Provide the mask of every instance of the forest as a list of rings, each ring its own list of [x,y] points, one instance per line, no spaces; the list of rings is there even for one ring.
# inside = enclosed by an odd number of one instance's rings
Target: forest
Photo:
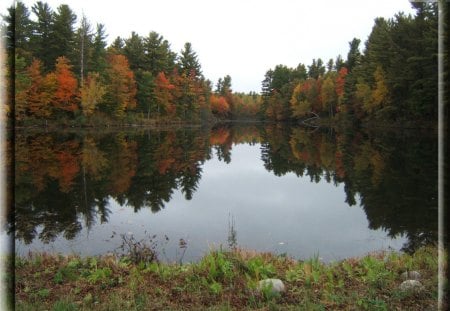
[[[396,122],[413,125],[436,122],[438,113],[438,2],[413,2],[412,5],[416,11],[415,17],[399,13],[390,19],[376,18],[371,32],[365,44],[364,51],[360,51],[361,39],[355,38],[349,42],[349,50],[345,61],[340,54],[334,59],[329,59],[326,64],[322,59],[314,59],[309,67],[301,63],[295,68],[290,68],[284,65],[278,65],[273,69],[268,70],[262,83],[263,102],[261,108],[261,115],[272,120],[300,120],[313,117],[323,117],[334,118],[339,122],[349,122],[353,124],[368,122],[386,124]]]
[[[83,15],[80,20],[68,5],[63,4],[54,9],[44,2],[38,1],[30,8],[18,0],[3,18],[2,27],[6,42],[6,71],[8,84],[4,87],[10,97],[3,109],[16,126],[42,125],[54,122],[65,125],[86,126],[145,123],[200,123],[238,119],[242,120],[255,119],[270,121],[302,121],[313,118],[354,125],[366,122],[384,125],[399,123],[414,126],[436,124],[438,112],[438,3],[416,2],[410,4],[417,10],[414,16],[398,13],[392,18],[377,18],[362,51],[360,39],[355,38],[349,42],[349,49],[346,59],[339,55],[325,64],[321,58],[313,59],[310,65],[299,63],[295,69],[281,64],[267,71],[262,81],[261,93],[251,92],[247,94],[233,92],[230,75],[226,75],[215,83],[204,77],[199,59],[191,43],[187,42],[179,53],[172,51],[170,43],[160,34],[151,30],[145,37],[133,31],[128,38],[117,37],[108,47],[105,25],[99,23],[94,26]]]
[[[260,96],[255,93],[233,93],[231,87],[231,77],[227,75],[219,79],[215,85],[203,76],[200,63],[191,43],[186,42],[182,51],[178,54],[171,50],[169,42],[161,35],[151,30],[147,36],[141,36],[133,31],[128,39],[117,37],[109,47],[106,41],[106,30],[103,24],[92,25],[83,15],[76,29],[77,16],[68,5],[62,4],[54,11],[47,3],[38,1],[29,9],[21,2],[10,8],[3,24],[6,41],[7,65],[9,105],[6,109],[10,117],[14,116],[16,125],[43,124],[52,121],[69,124],[100,125],[112,123],[128,123],[148,121],[171,122],[185,121],[202,122],[220,119],[231,119],[234,113],[238,119],[256,115]]]

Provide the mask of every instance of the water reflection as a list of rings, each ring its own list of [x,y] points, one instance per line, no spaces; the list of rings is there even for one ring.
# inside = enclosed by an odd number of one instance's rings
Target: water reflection
[[[292,185],[301,186],[302,177],[308,177],[311,183],[318,184],[324,181],[343,188],[348,206],[360,205],[367,216],[369,229],[384,229],[390,237],[407,236],[407,241],[403,246],[404,250],[412,251],[419,246],[437,240],[437,139],[432,135],[402,132],[353,133],[337,132],[327,129],[311,130],[293,127],[248,125],[234,126],[219,126],[211,130],[198,128],[159,131],[145,130],[105,133],[94,132],[78,133],[16,133],[15,156],[15,224],[15,240],[28,244],[37,239],[45,243],[52,242],[61,235],[69,241],[84,229],[88,230],[97,224],[107,224],[112,216],[111,201],[136,213],[143,209],[150,209],[154,214],[167,207],[172,199],[180,193],[186,202],[192,200],[198,191],[204,168],[211,177],[216,167],[207,165],[213,157],[227,166],[240,160],[241,156],[232,157],[232,151],[235,146],[260,146],[260,156],[266,170],[277,177],[295,175]],[[243,202],[233,202],[234,193],[243,185],[259,187],[256,173],[237,167],[233,174],[246,171],[246,176],[237,175],[234,182],[227,182],[222,171],[215,178],[223,178],[223,183],[218,182],[215,190],[203,185],[205,191],[223,193],[214,199],[238,205]],[[282,204],[290,206],[289,200],[308,201],[307,197],[277,198],[275,192],[273,208]],[[235,239],[244,228],[236,226],[234,216],[228,215],[228,222]],[[248,204],[266,206],[256,197],[251,197]],[[219,202],[203,200],[195,205],[215,205]],[[273,215],[262,210],[261,214],[266,213],[269,224]],[[246,167],[258,159],[247,159]],[[325,213],[332,215],[333,211],[323,209]],[[329,200],[337,200],[330,195]],[[291,208],[302,208],[297,205]]]

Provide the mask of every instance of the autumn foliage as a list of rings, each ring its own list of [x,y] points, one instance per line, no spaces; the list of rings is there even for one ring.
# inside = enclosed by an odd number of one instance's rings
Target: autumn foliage
[[[55,73],[50,73],[45,76],[43,76],[41,71],[42,65],[41,61],[35,58],[32,63],[28,69],[28,73],[31,80],[31,84],[27,92],[27,97],[29,113],[32,114],[38,118],[47,118],[51,116],[52,110],[52,106],[53,98],[57,88],[57,81]]]
[[[157,102],[158,112],[163,112],[169,116],[174,116],[176,111],[176,107],[174,101],[175,96],[173,93],[175,87],[169,80],[163,72],[159,72],[156,78],[154,91],[156,102]]]
[[[109,79],[108,92],[108,102],[109,110],[112,111],[113,115],[120,118],[124,116],[127,110],[133,109],[136,105],[136,100],[135,98],[137,90],[133,72],[131,70],[127,59],[124,55],[116,54],[111,54],[108,59],[109,68],[107,70]]]
[[[53,103],[55,107],[66,111],[73,112],[79,108],[77,102],[78,104],[77,95],[78,97],[77,88],[77,80],[76,78],[71,70],[72,66],[71,66],[69,61],[66,57],[62,56],[56,60],[56,66],[55,71],[57,86]]]
[[[222,117],[226,116],[229,112],[230,111],[230,107],[226,99],[222,96],[212,95],[210,99],[211,106],[211,110],[214,114],[219,116]]]

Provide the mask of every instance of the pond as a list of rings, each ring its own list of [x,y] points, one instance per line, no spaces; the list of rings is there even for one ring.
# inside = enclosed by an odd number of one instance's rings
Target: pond
[[[151,243],[162,261],[198,261],[209,249],[237,247],[292,256],[301,260],[316,256],[326,261],[364,255],[369,252],[390,249],[412,252],[421,245],[437,242],[438,231],[437,136],[432,133],[413,131],[337,132],[330,129],[318,129],[255,123],[251,124],[225,124],[211,128],[183,128],[159,130],[131,129],[125,131],[35,132],[15,132],[15,222],[10,224],[10,235],[14,234],[16,254],[25,255],[31,250],[86,255],[99,255],[116,251],[123,242],[123,236]]]

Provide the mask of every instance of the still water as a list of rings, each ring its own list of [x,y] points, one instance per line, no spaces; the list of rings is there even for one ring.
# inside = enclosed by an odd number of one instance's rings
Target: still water
[[[326,262],[385,249],[412,251],[420,245],[437,242],[437,139],[433,134],[412,132],[341,133],[326,129],[311,130],[303,128],[253,125],[223,125],[212,129],[190,128],[167,130],[128,130],[124,132],[16,133],[15,148],[15,252],[22,255],[32,251],[40,251],[94,255],[117,251],[123,234],[139,239],[152,240],[161,260],[186,262],[198,260],[211,248],[236,246],[259,251],[267,251],[303,259],[318,255]],[[186,243],[186,248],[180,248],[180,238]]]

